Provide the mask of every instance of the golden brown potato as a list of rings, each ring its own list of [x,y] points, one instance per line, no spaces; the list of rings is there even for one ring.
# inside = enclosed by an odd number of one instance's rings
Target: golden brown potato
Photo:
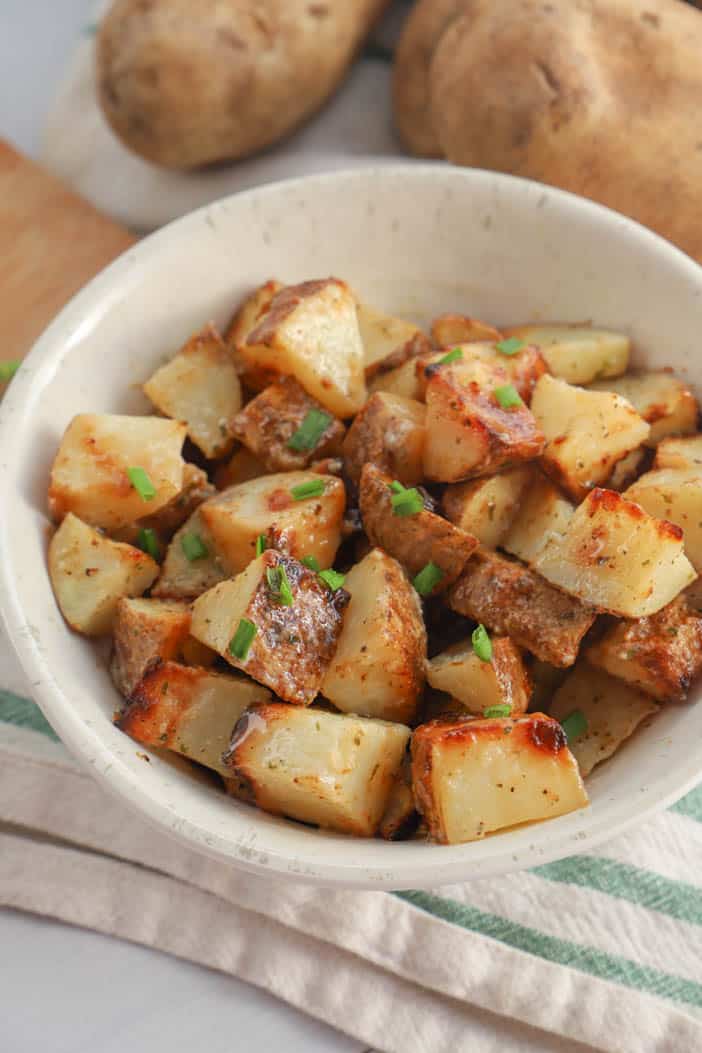
[[[380,547],[400,562],[412,578],[431,562],[442,573],[434,591],[442,591],[456,580],[478,544],[477,539],[425,507],[411,515],[395,515],[393,505],[392,477],[382,472],[368,462],[362,471],[359,501],[364,530],[371,544]],[[417,492],[418,500],[422,496]]]
[[[492,476],[447,486],[442,499],[442,508],[448,519],[461,529],[476,537],[484,547],[495,548],[501,544],[519,511],[519,521],[523,519],[520,508],[524,495],[530,493],[535,473],[532,466],[523,465]]]
[[[662,468],[645,473],[627,489],[624,495],[628,500],[638,503],[649,515],[671,521],[683,530],[685,551],[688,558],[698,572],[702,571],[702,464],[691,468]]]
[[[159,578],[152,591],[154,597],[185,600],[193,599],[230,575],[229,571],[201,515],[201,507],[197,509],[173,537],[167,549]]]
[[[431,335],[435,344],[440,347],[445,347],[478,342],[494,342],[502,340],[502,333],[491,325],[471,317],[457,314],[445,314],[434,319],[431,326]]]
[[[252,454],[244,447],[240,447],[229,461],[219,467],[214,474],[215,483],[219,490],[224,490],[230,487],[266,474],[266,469],[262,462]]]
[[[475,840],[499,829],[558,816],[587,805],[588,799],[577,765],[568,747],[565,735],[559,724],[544,714],[534,713],[513,720],[509,718],[465,719],[450,723],[435,721],[417,728],[412,738],[412,772],[415,801],[435,840],[450,844]]]
[[[365,374],[367,379],[376,374],[386,360],[398,352],[403,353],[403,349],[417,337],[424,337],[418,327],[412,323],[385,314],[359,301],[357,305],[357,317],[364,353]]]
[[[508,636],[542,660],[558,667],[567,667],[575,662],[581,640],[594,621],[596,612],[590,607],[552,587],[539,575],[526,567],[482,548],[469,561],[462,575],[448,594],[449,605],[456,612],[483,624],[494,633]]]
[[[546,548],[563,535],[574,512],[574,507],[550,481],[539,472],[534,472],[520,506],[518,515],[501,543],[505,550],[531,566]]]
[[[693,435],[688,437],[679,438],[673,437],[664,438],[657,446],[653,469],[669,468],[696,469],[702,473],[702,435]]]
[[[603,330],[596,330],[586,326],[556,325],[545,326],[535,325],[508,327],[505,336],[521,339],[538,346],[552,375],[575,385],[587,384],[602,377],[615,377],[624,373],[628,366],[631,344],[629,338],[622,334]]]
[[[437,353],[425,338],[414,340],[404,346],[398,354],[389,357],[369,380],[368,385],[369,394],[384,392],[417,401],[424,401],[426,385],[422,366],[436,359]]]
[[[189,636],[191,615],[189,606],[183,602],[124,597],[118,601],[113,630],[113,653],[110,667],[113,681],[122,695],[127,698],[151,666],[178,657],[182,652],[183,645]]]
[[[623,492],[632,485],[642,472],[650,456],[648,450],[644,447],[639,447],[617,462],[606,483],[607,489]]]
[[[488,707],[497,705],[510,707],[509,715],[516,716],[527,711],[531,694],[531,684],[519,648],[507,637],[496,637],[491,638],[492,656],[489,661],[484,661],[475,653],[471,639],[458,642],[430,660],[427,667],[427,680],[431,686],[448,694],[461,703],[468,712],[481,716]]]
[[[642,418],[650,424],[650,432],[646,444],[655,447],[659,441],[669,436],[691,434],[697,430],[699,408],[696,399],[685,384],[667,370],[657,372],[631,373],[613,380],[603,380],[591,385],[590,390],[611,391],[618,393],[630,402]]]
[[[386,840],[392,841],[403,840],[411,836],[416,829],[419,822],[419,816],[416,810],[411,783],[411,765],[409,757],[406,753],[399,773],[394,780],[378,830],[379,836]]]
[[[460,358],[454,362],[459,372],[468,376],[473,362],[473,378],[488,385],[490,381],[490,367],[506,374],[506,381],[512,383],[523,401],[529,406],[533,390],[540,377],[547,371],[546,363],[540,351],[535,347],[526,345],[514,352],[505,353],[500,350],[501,342],[481,341],[461,344],[448,350],[444,349],[418,356],[415,363],[418,391],[416,399],[425,400],[428,380],[435,371],[432,367],[436,366],[448,354],[460,352]],[[478,363],[483,363],[482,369]]]
[[[142,528],[153,530],[161,544],[167,543],[175,532],[184,524],[202,503],[217,494],[217,488],[210,483],[205,471],[186,461],[183,466],[183,485],[181,491],[155,514],[112,532],[114,539],[137,545]]]
[[[386,392],[378,392],[370,396],[363,408],[356,416],[344,440],[343,447],[344,466],[348,477],[358,486],[363,466],[368,463],[373,464],[407,486],[411,486],[423,480],[423,457],[426,434],[426,407],[417,401]]]
[[[249,335],[256,327],[266,312],[274,296],[284,288],[283,283],[271,278],[247,297],[241,304],[230,321],[225,333],[224,338],[242,381],[249,390],[260,391],[278,378],[277,370],[255,366],[247,362],[243,356],[241,349],[246,343]]]

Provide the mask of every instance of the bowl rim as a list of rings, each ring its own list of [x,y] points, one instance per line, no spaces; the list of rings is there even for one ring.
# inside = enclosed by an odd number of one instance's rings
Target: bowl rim
[[[31,687],[32,696],[69,750],[106,788],[153,825],[189,847],[253,873],[328,886],[377,889],[426,888],[468,880],[471,875],[471,842],[426,852],[422,863],[404,863],[396,874],[390,857],[384,866],[360,866],[351,859],[301,862],[276,852],[262,851],[258,856],[232,838],[212,836],[184,816],[177,817],[156,796],[145,794],[139,777],[101,740],[100,733],[74,712],[43,656],[39,639],[23,609],[15,583],[9,552],[7,517],[0,517],[0,619]],[[178,218],[128,248],[80,289],[52,320],[25,357],[0,405],[0,452],[11,448],[16,422],[27,417],[85,324],[89,326],[91,310],[113,296],[134,263],[143,265],[213,211],[244,199],[262,199],[300,188],[382,179],[387,171],[424,182],[436,177],[462,184],[486,184],[535,192],[570,209],[577,209],[597,223],[615,223],[651,246],[669,264],[677,266],[702,288],[702,267],[655,232],[603,205],[561,189],[516,176],[481,169],[453,167],[443,162],[389,161],[280,180],[224,196]],[[556,818],[531,827],[547,826],[554,831],[550,842],[533,849],[533,857],[514,860],[509,849],[481,863],[478,876],[492,876],[541,864],[594,848],[679,799],[702,780],[702,752],[698,761],[689,755],[685,763],[673,765],[667,776],[658,780],[655,790],[642,786],[634,807],[630,801],[613,803],[603,816],[594,815],[590,806],[578,814],[587,818],[582,831],[559,838]],[[0,459],[0,508],[10,508],[13,495],[8,464]],[[499,841],[499,834],[480,843]]]

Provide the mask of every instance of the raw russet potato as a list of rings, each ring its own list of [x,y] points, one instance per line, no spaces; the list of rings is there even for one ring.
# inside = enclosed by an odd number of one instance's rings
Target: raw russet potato
[[[318,110],[337,88],[362,41],[388,0],[327,0],[317,4],[304,0],[200,0],[196,6],[189,0],[116,0],[100,26],[97,39],[97,77],[100,105],[113,130],[131,150],[150,161],[172,168],[189,168],[224,160],[243,158],[273,144]]]
[[[698,222],[702,200],[702,153],[699,149],[700,54],[702,50],[702,13],[676,0],[520,0],[420,0],[411,10],[397,51],[394,74],[395,119],[403,141],[414,154],[443,157],[456,164],[507,172],[555,185],[599,201],[656,230],[698,260],[702,260],[702,224]]]

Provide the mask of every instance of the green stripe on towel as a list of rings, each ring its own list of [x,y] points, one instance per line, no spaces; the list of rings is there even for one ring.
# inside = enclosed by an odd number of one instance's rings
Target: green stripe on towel
[[[15,695],[9,692],[0,690],[0,721],[40,732],[58,743],[59,739],[37,705],[30,701]]]

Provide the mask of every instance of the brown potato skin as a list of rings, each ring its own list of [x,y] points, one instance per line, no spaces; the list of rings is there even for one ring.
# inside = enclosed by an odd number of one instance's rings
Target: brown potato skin
[[[200,0],[194,5],[191,0],[116,0],[99,29],[96,53],[98,96],[105,118],[126,146],[149,161],[171,168],[187,168],[250,155],[274,143],[315,112],[338,86],[361,42],[389,0],[325,0],[319,3],[296,0]]]
[[[421,423],[412,421],[408,415],[392,406],[397,396],[389,396],[381,392],[376,392],[370,396],[361,410],[355,417],[344,439],[343,448],[344,467],[348,477],[354,484],[359,485],[364,465],[369,462],[377,466],[405,485],[412,486],[421,481],[423,476],[422,456],[426,432],[424,423],[425,413]],[[419,403],[414,403],[416,410],[423,409]]]

